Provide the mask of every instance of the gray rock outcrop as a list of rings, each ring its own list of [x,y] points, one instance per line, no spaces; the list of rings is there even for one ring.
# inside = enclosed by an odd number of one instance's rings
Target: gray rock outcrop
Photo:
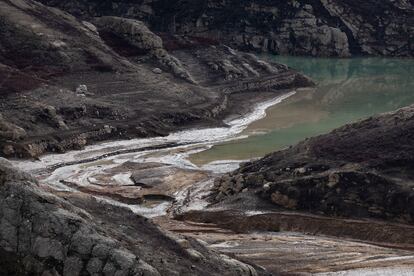
[[[412,172],[414,149],[412,138],[414,131],[414,105],[393,112],[380,115],[336,129],[331,133],[308,139],[288,149],[269,154],[262,159],[242,165],[240,169],[217,180],[215,184],[213,201],[218,202],[240,196],[247,189],[252,196],[258,196],[265,201],[286,210],[298,210],[331,216],[385,219],[410,224],[414,224],[414,194],[412,180],[414,176]]]
[[[115,54],[109,47],[104,44],[98,35],[87,28],[74,17],[58,9],[50,8],[34,1],[11,0],[0,2],[0,63],[29,73],[35,72],[36,77],[45,79],[51,75],[60,74],[64,72],[82,71],[99,68],[103,70],[125,70],[133,66]]]
[[[157,5],[161,17],[172,19],[166,23],[153,22],[178,33],[208,37],[223,41],[240,48],[281,54],[321,56],[335,56],[344,57],[352,55],[401,56],[414,56],[413,44],[414,38],[414,6],[408,1],[379,1],[371,0],[362,2],[355,0],[348,1],[326,0],[297,0],[273,2],[256,0],[242,2],[230,0],[219,2],[203,1],[206,8],[202,9],[200,3],[185,4],[180,1],[171,2],[169,7],[165,3]]]
[[[0,160],[0,275],[7,275],[155,275],[230,275],[257,275],[252,267],[210,251],[195,241],[164,232],[142,217],[134,215],[128,210],[109,206],[87,196],[81,199],[79,204],[87,209],[77,207],[69,201],[46,191],[44,187],[29,175],[16,169],[5,159]],[[110,213],[111,208],[122,217],[128,217],[135,226],[130,231],[134,231],[134,239],[126,237],[119,228],[120,224],[112,224],[106,213],[101,217],[97,214],[101,208]]]
[[[160,64],[169,69],[174,75],[191,83],[195,83],[195,82],[190,73],[184,68],[182,63],[176,58],[168,53],[163,47],[163,43],[161,38],[150,31],[144,23],[140,21],[131,19],[116,17],[106,17],[95,18],[95,22],[99,31],[109,33],[119,37],[138,49],[144,54],[148,54],[155,58]]]
[[[49,0],[42,0],[42,2],[64,9],[74,14],[85,18],[104,15],[126,16],[147,22],[154,30],[176,34],[212,39],[240,49],[245,49],[283,54],[321,56],[335,56],[344,57],[352,55],[397,56],[414,56],[414,6],[412,2],[401,0],[397,1],[389,0],[380,1],[374,0],[361,1],[357,0],[342,1],[336,0],[300,0],[278,1],[253,0],[245,1],[232,0],[218,1],[207,0],[191,1],[175,0],[171,1],[154,0],[137,3],[126,1],[111,1],[103,8],[97,0],[85,2],[78,0],[63,1]]]
[[[9,122],[4,118],[2,114],[0,114],[0,136],[2,139],[13,140],[19,140],[26,137],[26,131],[22,128],[14,124]]]

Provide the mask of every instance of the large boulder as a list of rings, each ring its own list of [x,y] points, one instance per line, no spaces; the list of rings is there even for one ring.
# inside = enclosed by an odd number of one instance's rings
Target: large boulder
[[[143,54],[147,54],[153,57],[162,65],[176,76],[191,83],[195,83],[194,79],[188,71],[184,67],[180,60],[168,53],[163,47],[163,43],[161,38],[149,30],[143,22],[137,20],[118,17],[110,17],[106,16],[104,17],[95,18],[95,22],[102,36],[103,34],[108,33],[122,39],[126,43],[135,47]]]
[[[103,17],[97,17],[94,21],[100,32],[108,32],[116,35],[125,40],[129,43],[136,47],[144,52],[149,52],[158,49],[163,48],[163,43],[161,38],[150,31],[146,25],[142,21],[125,18],[116,17],[110,16],[105,16]]]
[[[6,120],[0,112],[0,139],[7,140],[18,140],[22,139],[26,137],[26,131],[22,128]]]

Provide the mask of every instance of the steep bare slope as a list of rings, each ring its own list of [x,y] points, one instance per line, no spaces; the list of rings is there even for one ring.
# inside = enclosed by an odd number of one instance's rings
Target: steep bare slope
[[[413,224],[414,220],[413,160],[414,152],[413,136],[414,132],[414,105],[393,112],[380,115],[339,128],[328,134],[305,140],[294,147],[267,155],[263,159],[242,165],[240,169],[216,181],[214,201],[220,201],[240,196],[247,201],[246,193],[287,210],[297,210],[332,216],[370,218],[374,218]]]

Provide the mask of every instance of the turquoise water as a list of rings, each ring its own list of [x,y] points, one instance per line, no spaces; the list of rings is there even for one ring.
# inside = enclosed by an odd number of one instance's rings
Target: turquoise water
[[[285,148],[306,138],[320,134],[326,133],[344,124],[379,113],[393,110],[414,103],[414,60],[406,59],[366,58],[340,59],[333,59],[269,56],[263,56],[263,58],[271,59],[289,66],[309,76],[319,84],[312,90],[301,90],[295,95],[281,104],[268,109],[266,118],[252,124],[245,132],[249,137],[245,139],[236,140],[216,145],[209,150],[194,155],[190,158],[196,163],[201,164],[217,160],[226,160],[233,159],[240,160],[263,156],[270,152]]]

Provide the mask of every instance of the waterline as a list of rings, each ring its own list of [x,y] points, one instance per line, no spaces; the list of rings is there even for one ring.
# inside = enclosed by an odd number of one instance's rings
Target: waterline
[[[123,156],[127,156],[137,162],[157,162],[174,165],[185,168],[198,168],[187,159],[188,155],[194,153],[208,149],[216,143],[245,138],[245,136],[237,136],[252,123],[265,117],[267,108],[278,104],[294,95],[297,91],[293,91],[256,105],[252,112],[243,117],[225,121],[228,127],[221,127],[185,130],[173,133],[165,137],[159,137],[116,141],[87,146],[84,150],[78,151],[72,151],[62,154],[51,154],[41,157],[39,161],[13,161],[14,164],[24,170],[34,173],[60,164],[71,163],[82,163],[82,160],[86,160],[112,153],[118,151],[136,150],[154,146],[161,146],[167,144],[176,143],[184,146],[169,148],[158,150],[149,150],[138,153],[128,153],[106,158],[116,164],[116,159],[124,159]],[[161,157],[145,157],[154,152],[166,153]],[[179,152],[168,154],[172,149],[179,150]],[[80,167],[76,164],[67,167]],[[57,170],[62,173],[65,170],[59,169]],[[64,175],[68,174],[66,167]]]

